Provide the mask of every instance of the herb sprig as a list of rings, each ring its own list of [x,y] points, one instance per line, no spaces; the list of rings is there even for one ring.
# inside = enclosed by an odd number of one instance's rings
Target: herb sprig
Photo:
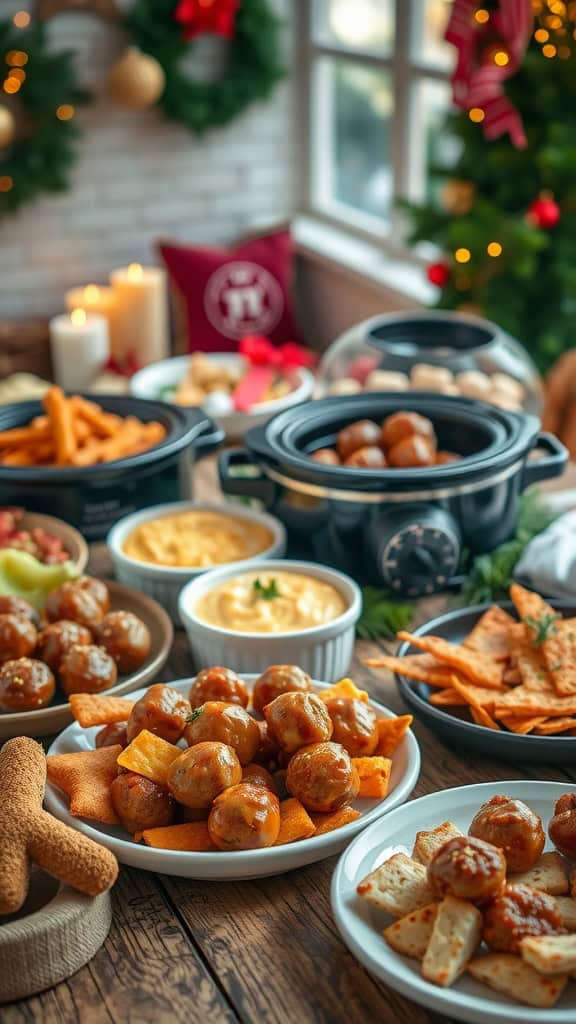
[[[557,628],[555,624],[561,617],[559,613],[544,613],[540,618],[536,618],[528,616],[522,621],[532,630],[535,635],[533,643],[536,648],[540,647],[545,641],[557,633]]]
[[[388,638],[395,637],[396,632],[409,626],[412,622],[414,611],[413,605],[392,599],[392,595],[387,591],[370,586],[362,588],[363,606],[361,616],[356,627],[357,635],[363,639],[375,641],[381,638]]]
[[[253,588],[257,596],[262,599],[268,601],[281,596],[275,579],[273,578],[268,585],[262,583],[258,577],[253,584]]]

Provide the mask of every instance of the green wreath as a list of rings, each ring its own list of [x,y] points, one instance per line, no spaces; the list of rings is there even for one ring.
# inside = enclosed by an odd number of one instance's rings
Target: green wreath
[[[123,22],[139,48],[157,59],[164,69],[167,83],[158,104],[168,117],[182,122],[199,135],[210,129],[229,123],[253,102],[267,98],[275,85],[285,74],[280,57],[279,31],[280,23],[265,0],[243,0],[236,16],[234,34],[230,41],[227,72],[220,82],[197,82],[181,69],[180,63],[192,44],[184,39],[181,25],[173,19],[178,0],[138,0]]]
[[[0,215],[10,213],[42,192],[61,192],[68,187],[68,173],[76,155],[75,143],[80,133],[73,119],[75,106],[87,101],[88,94],[78,86],[71,53],[49,54],[46,48],[46,34],[43,24],[39,23],[27,28],[18,28],[11,22],[2,21],[0,25],[0,106],[4,95],[14,95],[19,109],[15,114],[18,129],[13,142],[0,150]]]

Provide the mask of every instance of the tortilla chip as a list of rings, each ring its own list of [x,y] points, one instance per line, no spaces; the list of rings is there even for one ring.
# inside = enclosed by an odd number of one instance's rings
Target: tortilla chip
[[[459,670],[472,681],[484,686],[496,689],[503,689],[503,666],[484,653],[473,651],[463,647],[452,644],[440,637],[428,636],[417,636],[401,630],[397,635],[399,639],[407,642]]]
[[[370,699],[367,691],[358,689],[352,680],[348,678],[344,678],[317,694],[323,701],[340,698],[349,699],[356,699],[366,703]]]
[[[388,757],[374,756],[352,757],[352,763],[357,771],[360,781],[360,785],[358,793],[358,798],[381,799],[387,795],[392,767],[392,762]]]
[[[183,750],[158,736],[144,729],[135,738],[121,753],[118,759],[118,764],[147,778],[160,785],[166,787],[168,772],[174,760],[182,754]]]
[[[569,881],[562,857],[555,851],[550,851],[542,854],[534,866],[527,871],[522,873],[510,874],[507,880],[509,884],[523,884],[552,895],[563,895],[569,892]]]
[[[517,664],[514,663],[504,670],[503,681],[505,685],[510,686],[519,685],[522,681]]]
[[[540,595],[533,591],[531,591],[516,583],[510,585],[509,595],[514,604],[519,617],[527,629],[531,642],[535,637],[535,630],[527,620],[531,620],[536,623],[546,617],[558,614],[544,600]]]
[[[207,823],[203,821],[196,821],[144,830],[142,836],[146,845],[159,849],[173,850],[188,852],[218,852],[217,848],[212,842],[209,835]]]
[[[72,694],[68,698],[73,716],[82,728],[119,723],[127,721],[129,717],[135,702],[117,697],[86,693]]]
[[[472,904],[449,895],[443,900],[438,909],[429,943],[422,962],[422,976],[437,985],[448,987],[463,973],[470,959],[480,944],[483,918],[481,912]]]
[[[426,866],[430,863],[437,852],[444,843],[451,839],[462,835],[458,827],[449,821],[445,821],[432,830],[425,830],[417,832],[411,857],[416,861]]]
[[[456,692],[460,694],[468,703],[473,714],[474,721],[483,726],[495,730],[499,730],[499,726],[493,719],[485,708],[476,697],[474,691],[474,687],[463,682],[455,675],[451,677],[452,686]]]
[[[68,794],[70,801],[69,806],[70,812],[74,817],[86,818],[109,824],[117,824],[119,820],[114,810],[110,794],[110,786],[117,774],[117,759],[122,750],[120,745],[91,750],[47,756],[47,771],[48,779]]]
[[[522,735],[527,735],[533,731],[547,719],[541,716],[530,717],[516,716],[512,714],[498,716],[500,722],[512,732]]]
[[[539,972],[545,974],[573,974],[576,970],[576,935],[541,935],[527,937],[521,940],[520,947],[522,958]]]
[[[542,645],[543,657],[557,695],[564,696],[576,694],[576,648],[574,640],[574,632],[572,628],[567,629],[560,623],[556,632],[547,639]]]
[[[471,717],[473,719],[474,723],[483,727],[494,730],[499,731],[500,727],[496,721],[481,707],[476,707],[471,705],[469,708]]]
[[[553,682],[545,664],[541,653],[525,646],[517,649],[516,662],[521,679],[521,685],[528,689],[544,693],[555,693]]]
[[[467,970],[475,979],[504,994],[520,1002],[543,1009],[553,1007],[558,1000],[568,980],[568,976],[557,975],[553,976],[542,975],[519,957],[512,954],[500,953],[491,953],[476,958],[469,962]]]
[[[315,836],[321,835],[335,830],[356,820],[361,816],[361,813],[350,806],[347,806],[333,812],[323,813],[311,813],[310,815],[315,827]]]
[[[552,693],[533,691],[523,685],[497,696],[494,711],[495,716],[500,718],[501,714],[510,714],[521,717],[539,716],[550,717],[564,717],[576,715],[576,696],[566,697],[559,697]]]
[[[467,706],[467,701],[458,693],[452,687],[440,690],[436,690],[429,695],[428,702],[434,706],[442,707],[446,706],[453,707]]]
[[[375,659],[369,659],[364,662],[367,666],[374,668],[378,667],[387,669],[391,672],[434,686],[446,687],[451,670],[449,666],[442,665],[437,659],[427,654],[419,655],[409,655],[402,657],[386,655]]]
[[[377,747],[375,751],[375,756],[390,758],[402,741],[405,735],[412,723],[413,719],[413,715],[406,715],[393,718],[385,719],[379,719],[376,724],[379,738]]]
[[[505,610],[494,604],[481,617],[463,642],[463,646],[476,651],[488,654],[496,661],[507,661],[510,653],[509,628],[515,621]]]
[[[383,937],[390,947],[401,955],[408,956],[420,960],[424,957],[432,932],[439,904],[432,903],[395,921],[383,931]]]
[[[362,880],[357,887],[357,893],[370,903],[396,917],[402,917],[431,903],[436,901],[435,894],[428,883],[426,867],[402,853],[398,853],[391,857]]]
[[[576,718],[572,717],[564,718],[553,718],[542,721],[536,726],[534,730],[537,735],[547,735],[568,732],[576,727]]]
[[[315,832],[315,825],[300,801],[295,798],[290,798],[280,802],[280,830],[275,845],[282,845],[311,837]]]

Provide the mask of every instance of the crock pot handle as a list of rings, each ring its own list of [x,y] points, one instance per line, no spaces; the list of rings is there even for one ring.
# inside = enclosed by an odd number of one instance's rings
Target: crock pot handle
[[[539,432],[534,440],[533,449],[542,448],[550,454],[539,458],[533,458],[526,462],[522,479],[522,490],[539,481],[561,476],[568,462],[568,451],[555,435],[547,432]]]
[[[213,421],[210,417],[206,417],[206,421],[202,425],[200,431],[195,437],[193,441],[193,446],[195,450],[197,459],[201,459],[215,451],[220,447],[225,437],[225,431]]]
[[[247,450],[242,448],[222,451],[218,459],[218,466],[220,485],[224,494],[258,499],[264,503],[267,507],[271,505],[274,499],[274,492],[275,488],[273,482],[264,475],[257,463],[252,460]],[[233,471],[241,467],[251,469],[254,474],[249,476],[239,475]]]

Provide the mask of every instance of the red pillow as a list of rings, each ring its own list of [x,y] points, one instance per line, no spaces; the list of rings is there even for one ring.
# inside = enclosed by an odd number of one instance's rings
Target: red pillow
[[[230,250],[212,247],[201,247],[162,243],[159,247],[173,285],[184,305],[188,344],[176,344],[179,351],[236,351],[240,338],[252,334],[265,335],[276,345],[299,340],[292,312],[293,242],[289,231],[283,230],[252,239]]]

